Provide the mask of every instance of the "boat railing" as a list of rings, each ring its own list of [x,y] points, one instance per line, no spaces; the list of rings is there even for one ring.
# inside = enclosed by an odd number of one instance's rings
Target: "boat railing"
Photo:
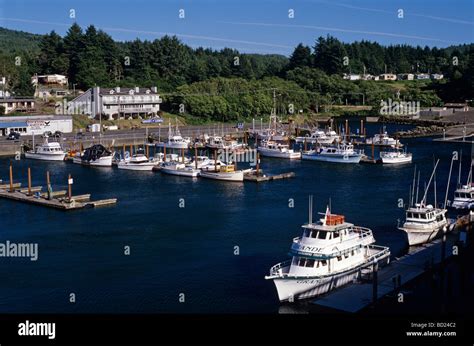
[[[282,262],[281,262],[271,267],[269,271],[271,276],[276,275],[283,273],[279,270],[290,265],[292,260],[287,260]]]

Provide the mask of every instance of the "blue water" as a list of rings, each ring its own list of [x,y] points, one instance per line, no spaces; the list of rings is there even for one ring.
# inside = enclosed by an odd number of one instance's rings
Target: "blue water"
[[[225,183],[202,179],[194,180],[148,172],[130,172],[109,168],[92,168],[66,163],[51,163],[22,160],[0,159],[0,177],[7,181],[9,163],[13,162],[15,180],[25,183],[27,167],[32,167],[33,185],[45,185],[45,171],[50,171],[54,190],[66,189],[67,174],[74,176],[73,194],[92,193],[92,199],[117,197],[119,202],[115,207],[64,212],[0,199],[0,241],[39,243],[39,259],[35,263],[28,259],[0,258],[0,312],[167,312],[172,313],[195,312],[210,313],[278,312],[279,305],[273,283],[263,279],[271,266],[285,259],[293,237],[300,235],[300,225],[307,221],[307,200],[309,193],[314,195],[315,211],[324,211],[330,197],[333,212],[344,214],[348,221],[373,229],[378,243],[390,246],[394,255],[403,252],[406,247],[404,234],[397,230],[397,219],[403,219],[403,209],[397,208],[398,198],[407,199],[415,164],[396,167],[377,165],[338,165],[315,162],[262,159],[262,168],[268,172],[294,171],[297,178],[259,184],[249,183]],[[414,162],[422,171],[422,181],[428,180],[433,164],[433,155],[441,159],[437,177],[438,185],[438,202],[443,201],[452,150],[460,150],[462,145],[434,143],[429,139],[404,140],[414,157]],[[464,164],[463,181],[467,175],[470,147],[465,145],[463,157]],[[369,125],[368,133],[379,132],[380,125]],[[69,303],[69,293],[76,293],[76,303]],[[131,246],[131,255],[124,255],[124,246]],[[403,126],[387,126],[389,133]],[[179,198],[184,198],[185,208],[179,208]],[[457,174],[455,170],[451,186],[453,191]],[[179,303],[180,293],[184,293],[185,302]],[[288,207],[291,197],[295,202],[294,208]],[[235,246],[239,246],[239,255],[234,255]]]

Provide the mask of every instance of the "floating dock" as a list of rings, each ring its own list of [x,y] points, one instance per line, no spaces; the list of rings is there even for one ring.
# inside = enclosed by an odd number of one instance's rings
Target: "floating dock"
[[[260,171],[258,175],[257,175],[255,171],[252,171],[252,172],[244,174],[244,181],[249,181],[258,183],[261,182],[265,182],[275,180],[287,179],[295,177],[296,174],[293,172],[284,173],[272,175],[268,175],[262,174],[264,173]]]
[[[10,166],[10,184],[0,184],[0,198],[3,198],[26,203],[62,210],[75,210],[90,207],[96,207],[114,205],[118,202],[116,198],[93,201],[90,200],[90,194],[85,194],[77,196],[72,196],[72,188],[73,180],[71,176],[68,177],[68,190],[64,190],[52,191],[50,180],[49,172],[47,172],[47,184],[48,188],[46,192],[42,192],[42,186],[31,186],[31,171],[28,167],[28,187],[24,188],[21,188],[21,183],[14,183],[13,179],[12,166]]]
[[[426,269],[442,262],[443,245],[441,239],[437,239],[430,243],[415,247],[411,247],[409,253],[395,260],[390,264],[382,268],[377,271],[377,288],[374,294],[374,284],[372,280],[359,283],[350,284],[313,301],[314,304],[327,308],[352,313],[358,312],[372,304],[376,295],[377,300],[397,290],[402,286],[425,273]],[[451,249],[458,239],[457,235],[448,234],[445,245],[446,253],[445,259],[451,257],[452,253],[447,249]]]

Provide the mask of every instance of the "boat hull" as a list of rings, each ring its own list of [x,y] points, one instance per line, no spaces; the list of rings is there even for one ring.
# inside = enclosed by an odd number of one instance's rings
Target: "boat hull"
[[[314,154],[309,155],[303,153],[302,155],[302,159],[307,160],[336,163],[348,163],[355,164],[360,162],[362,155],[355,155],[341,156],[322,155],[318,154],[314,155]]]
[[[159,170],[163,173],[171,175],[189,177],[197,177],[200,175],[200,171],[199,170],[195,170],[175,169],[171,169],[163,167]]]
[[[88,161],[80,159],[82,158],[77,157],[73,158],[73,163],[82,164],[82,165],[100,167],[111,167],[112,165],[113,157],[112,155],[110,156],[105,156],[99,158],[99,159]]]
[[[406,233],[409,246],[420,245],[429,242],[436,238],[437,236],[444,227],[447,227],[447,222],[442,222],[444,223],[439,223],[437,227],[432,229],[421,229],[399,228]]]
[[[119,162],[116,166],[120,169],[138,171],[151,171],[154,169],[153,168],[158,164],[149,162],[145,163],[139,163],[135,164],[131,163],[125,163]]]
[[[260,149],[258,149],[259,153],[263,156],[276,158],[289,159],[300,159],[301,157],[301,153],[299,152],[282,152],[278,150]]]
[[[25,158],[30,159],[40,160],[47,161],[64,161],[64,159],[66,155],[66,153],[59,153],[45,154],[41,154],[29,152],[25,152]]]
[[[202,170],[200,174],[200,176],[205,178],[224,181],[242,182],[244,179],[244,173],[243,171],[231,172],[219,172]]]
[[[328,276],[320,277],[300,277],[296,278],[282,277],[272,278],[276,287],[279,299],[281,302],[306,299],[316,297],[326,293],[337,288],[353,282],[360,277],[362,269],[367,270],[371,269],[369,261],[365,261],[357,266],[348,270]],[[389,260],[390,254],[389,252],[377,260],[380,265],[388,264]]]
[[[385,164],[398,164],[411,163],[412,161],[412,157],[410,156],[408,157],[398,157],[394,158],[388,157],[381,157],[382,163]]]

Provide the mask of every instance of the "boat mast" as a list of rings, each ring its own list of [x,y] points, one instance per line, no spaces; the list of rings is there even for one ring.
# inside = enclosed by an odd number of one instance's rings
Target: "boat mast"
[[[415,204],[416,203],[418,203],[419,188],[420,176],[420,171],[418,171],[417,187],[416,196]]]
[[[461,168],[462,154],[462,150],[461,148],[459,159],[459,168],[458,177],[457,186],[459,187],[461,183]]]
[[[450,169],[449,171],[447,184],[444,203],[444,208],[448,207],[447,206],[447,202],[449,187],[451,176],[453,165],[455,158],[455,156],[453,155],[451,160]]]
[[[425,190],[423,198],[421,202],[423,206],[426,202],[427,192],[431,183],[432,180],[435,174],[437,166],[438,166],[439,160],[438,158],[434,167],[432,174],[428,183],[427,188],[425,188]]]
[[[434,199],[435,207],[437,207],[437,193],[436,189],[437,191],[436,178],[436,172],[434,175]],[[433,155],[433,164],[435,164],[435,160]]]
[[[415,191],[416,175],[416,164],[415,166],[413,180],[412,188],[411,197],[410,205],[412,206],[414,205],[413,198],[414,200]]]
[[[313,199],[313,195],[310,195],[309,198],[309,212],[308,210],[309,214],[308,223],[311,224],[312,224],[312,213]]]

